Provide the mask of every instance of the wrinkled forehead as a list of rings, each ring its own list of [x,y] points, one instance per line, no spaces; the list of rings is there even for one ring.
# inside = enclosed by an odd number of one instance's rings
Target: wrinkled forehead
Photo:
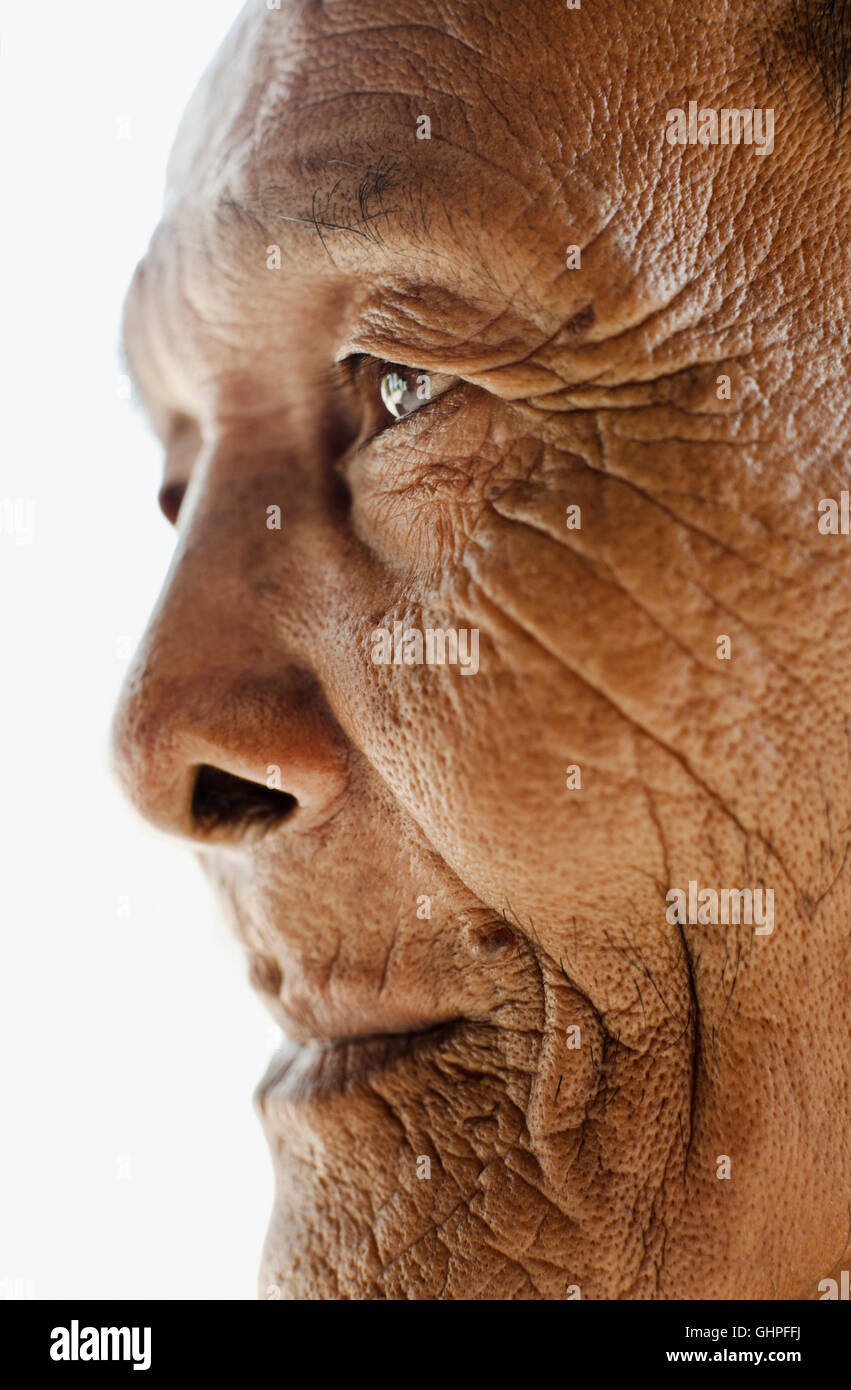
[[[172,197],[203,189],[209,194],[226,185],[250,186],[250,174],[276,170],[283,180],[317,172],[340,144],[413,152],[417,117],[440,114],[452,129],[452,147],[460,148],[458,127],[468,123],[468,143],[477,156],[484,145],[497,153],[507,138],[521,143],[541,90],[544,31],[551,34],[554,21],[568,43],[580,39],[559,11],[532,0],[520,7],[522,18],[496,3],[452,5],[404,0],[282,0],[282,9],[270,10],[256,0],[245,8],[201,82],[182,122],[170,163],[168,183]],[[554,96],[549,125],[564,114]],[[553,73],[563,89],[566,74],[561,63]],[[434,142],[446,141],[447,131],[433,130]],[[598,29],[579,17],[580,27]]]
[[[618,296],[677,235],[676,257],[685,265],[702,231],[705,207],[740,206],[753,182],[778,179],[782,152],[768,169],[758,160],[690,159],[686,167],[664,141],[665,112],[694,98],[726,101],[732,81],[743,101],[768,88],[764,68],[765,0],[704,4],[697,24],[691,0],[609,0],[572,9],[554,0],[447,0],[283,0],[279,10],[256,0],[246,7],[199,85],[182,122],[169,165],[165,214],[127,303],[130,335],[143,298],[169,307],[158,337],[180,337],[183,353],[193,324],[177,323],[175,310],[208,323],[233,321],[235,302],[263,317],[270,282],[264,272],[267,246],[282,248],[278,322],[321,311],[316,284],[365,277],[373,287],[389,276],[400,290],[395,313],[404,319],[408,284],[445,363],[455,360],[441,339],[452,322],[452,300],[462,290],[482,321],[505,316],[505,346],[521,339],[520,321],[533,324],[543,338],[584,310],[590,276],[564,280],[566,246],[597,247],[607,271],[592,278],[599,318],[619,318]],[[685,277],[670,254],[670,285],[657,275],[660,298]],[[419,291],[428,282],[433,312]]]
[[[561,0],[449,0],[282,0],[278,10],[256,0],[247,6],[198,88],[180,128],[169,167],[167,210],[188,199],[214,206],[228,196],[263,219],[271,210],[311,216],[313,194],[325,200],[336,187],[338,200],[331,210],[356,212],[371,190],[358,179],[359,166],[381,169],[399,193],[418,189],[421,200],[458,189],[472,201],[471,219],[487,204],[488,221],[500,220],[501,198],[510,186],[531,195],[563,189],[576,197],[590,181],[602,197],[628,194],[633,156],[658,150],[664,110],[683,101],[687,88],[702,95],[715,87],[723,98],[728,73],[759,68],[764,0],[708,3],[696,24],[692,0],[608,0],[571,11]]]

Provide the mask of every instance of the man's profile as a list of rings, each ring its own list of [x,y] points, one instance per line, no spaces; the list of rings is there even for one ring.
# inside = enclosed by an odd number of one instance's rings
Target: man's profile
[[[177,529],[175,557],[125,686],[114,729],[118,774],[141,812],[198,851],[248,956],[252,981],[287,1036],[256,1097],[275,1161],[276,1192],[259,1279],[261,1296],[303,1299],[792,1299],[832,1297],[847,1270],[851,1184],[851,575],[848,356],[851,7],[845,3],[486,0],[251,0],[195,92],[172,150],[165,210],[125,302],[126,357],[165,454],[160,504]]]

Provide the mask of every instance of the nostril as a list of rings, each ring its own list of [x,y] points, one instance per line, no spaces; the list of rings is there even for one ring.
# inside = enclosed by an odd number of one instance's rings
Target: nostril
[[[235,829],[243,833],[251,831],[263,833],[271,829],[292,813],[298,805],[297,799],[288,793],[269,788],[214,767],[203,765],[197,771],[193,792],[191,811],[194,824],[200,832],[210,832],[223,828]]]

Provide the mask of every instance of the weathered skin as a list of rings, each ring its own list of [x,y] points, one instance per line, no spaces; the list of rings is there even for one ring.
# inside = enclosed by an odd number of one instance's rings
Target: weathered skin
[[[185,483],[174,561],[124,693],[115,728],[120,773],[137,805],[160,827],[194,838],[251,955],[253,978],[286,1028],[300,1039],[467,1020],[432,1047],[319,1101],[259,1094],[276,1162],[277,1195],[260,1278],[260,1292],[299,1298],[564,1298],[569,1286],[588,1299],[802,1298],[843,1262],[851,1200],[849,858],[851,839],[851,539],[819,534],[818,503],[848,485],[849,134],[834,135],[819,95],[793,67],[780,88],[759,62],[762,0],[694,5],[613,0],[572,13],[552,1],[340,0],[246,9],[188,109],[170,165],[167,209],[127,299],[127,348],[167,452],[165,504],[173,513]],[[203,763],[265,785],[272,765],[299,808],[264,834],[200,830],[189,815],[196,768]],[[329,384],[328,369],[354,351],[435,373],[435,400],[355,452],[343,447],[382,404]],[[666,109],[707,104],[776,108],[775,149],[671,147],[663,141]],[[480,629],[480,671],[372,664],[369,633],[395,622]],[[665,891],[689,883],[774,887],[776,928],[667,925]],[[567,246],[583,247],[581,270],[566,270]],[[582,507],[582,530],[567,530],[566,507]],[[582,790],[566,790],[569,764],[581,766]],[[731,637],[732,660],[716,659],[718,635]],[[418,115],[432,119],[431,140],[416,138]],[[267,529],[267,507],[281,506],[281,530]],[[718,375],[731,376],[731,400],[718,399]],[[417,1156],[431,1157],[431,1179],[417,1178]]]

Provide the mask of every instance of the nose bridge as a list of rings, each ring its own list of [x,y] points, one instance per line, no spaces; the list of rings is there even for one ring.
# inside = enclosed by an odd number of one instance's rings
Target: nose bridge
[[[333,563],[333,551],[339,543],[339,514],[336,475],[323,455],[322,442],[306,431],[296,411],[292,409],[224,428],[214,443],[205,447],[194,468],[178,553],[200,545],[210,549],[211,554],[220,546],[228,550],[230,559],[248,578],[258,574],[277,576],[296,591],[321,548],[323,564]],[[297,619],[297,608],[289,604],[288,613]],[[307,584],[302,598],[310,597]]]
[[[347,747],[315,675],[312,637],[319,629],[312,610],[317,592],[316,573],[332,561],[338,540],[320,479],[311,476],[302,459],[285,457],[280,450],[225,440],[200,460],[190,489],[176,554],[124,685],[114,723],[113,740],[117,774],[140,811],[163,829],[210,839],[209,821],[198,815],[199,774],[225,776],[233,804],[256,807],[268,791],[290,799],[287,821],[293,831],[318,825],[341,805],[346,786]],[[229,838],[243,829],[234,816],[221,832]],[[249,788],[232,797],[238,780]]]

